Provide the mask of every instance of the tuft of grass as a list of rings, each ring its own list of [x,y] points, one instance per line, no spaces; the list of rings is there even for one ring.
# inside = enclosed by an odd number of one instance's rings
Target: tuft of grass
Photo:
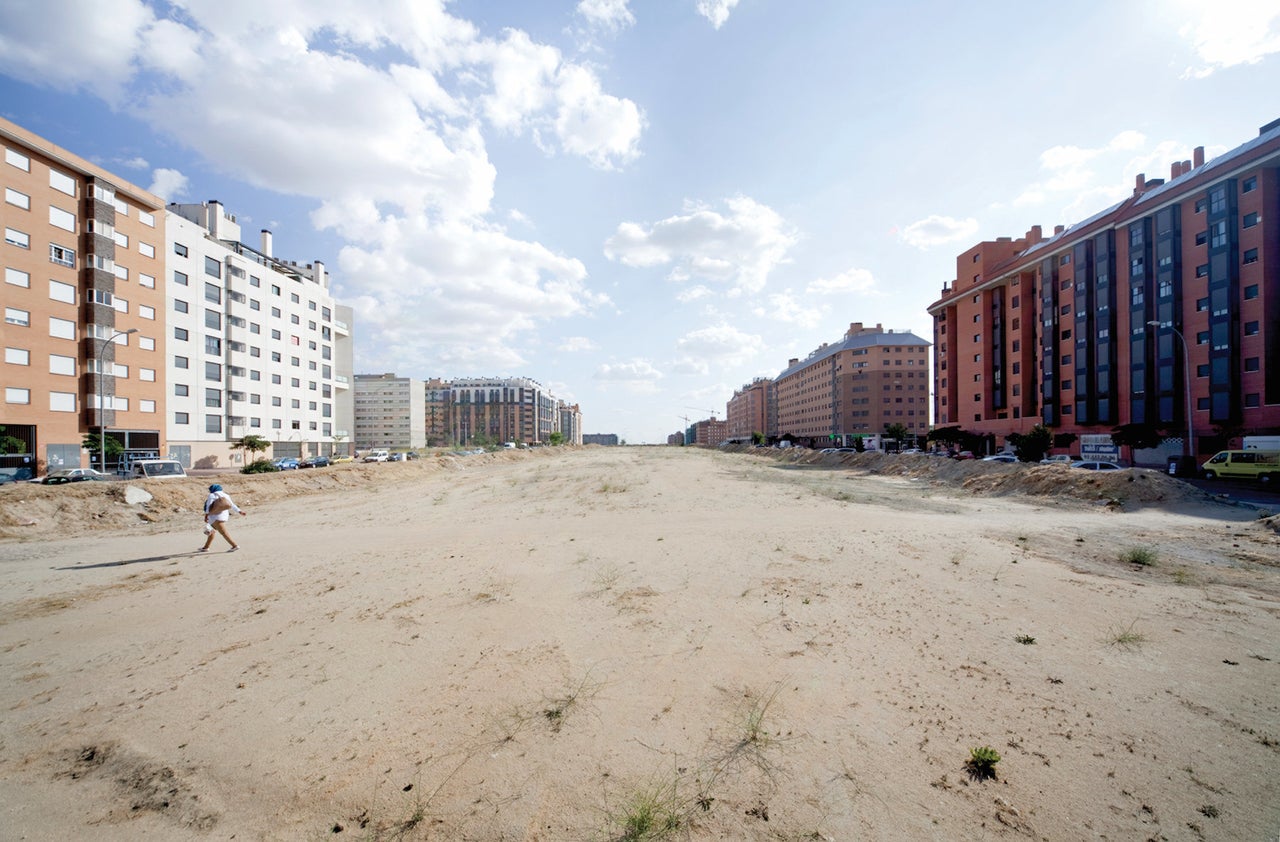
[[[655,842],[669,838],[677,832],[684,823],[685,806],[679,800],[676,780],[660,782],[641,789],[633,793],[618,812],[609,816],[610,838],[614,842]]]
[[[1036,638],[1029,635],[1022,634],[1015,636],[1015,641],[1024,645],[1032,645],[1036,643]]]
[[[542,710],[542,715],[549,724],[553,732],[559,732],[563,726],[566,717],[584,701],[592,697],[599,692],[604,684],[591,681],[591,672],[589,669],[581,680],[572,686],[562,695],[549,701],[547,706]]]
[[[1120,556],[1119,560],[1123,563],[1133,564],[1141,566],[1152,566],[1156,563],[1158,556],[1157,552],[1153,548],[1144,546],[1127,548]]]
[[[1191,572],[1184,568],[1180,568],[1174,571],[1171,578],[1176,584],[1183,585],[1191,584],[1195,582],[1195,578]]]
[[[992,779],[996,778],[995,766],[1002,758],[994,748],[988,746],[970,748],[970,756],[965,765],[970,777],[976,780]]]
[[[606,563],[595,571],[592,580],[598,591],[602,592],[610,590],[617,584],[621,577],[621,572],[616,565]]]
[[[1105,642],[1112,646],[1118,646],[1125,649],[1135,648],[1147,641],[1147,637],[1142,633],[1134,630],[1137,618],[1126,627],[1122,629],[1111,629]]]

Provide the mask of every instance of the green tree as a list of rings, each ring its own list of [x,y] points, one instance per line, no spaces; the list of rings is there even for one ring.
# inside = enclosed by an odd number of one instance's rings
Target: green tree
[[[1014,445],[1015,454],[1021,462],[1038,462],[1043,459],[1053,443],[1053,435],[1050,429],[1041,424],[1036,424],[1027,434],[1014,434],[1007,437]]]
[[[0,454],[22,454],[28,452],[24,441],[13,436],[4,433],[6,427],[0,426]]]
[[[550,434],[548,442],[551,446],[559,446],[564,444],[564,436],[560,431],[555,431]]]
[[[883,436],[897,441],[900,449],[907,443],[908,439],[914,439],[908,428],[901,423],[886,424]]]
[[[763,445],[765,442],[765,435],[761,432],[756,431],[751,434],[752,443],[755,445]]]
[[[1158,427],[1152,424],[1132,423],[1113,428],[1111,435],[1112,443],[1121,448],[1130,447],[1130,465],[1133,461],[1133,449],[1148,449],[1158,447],[1163,440]]]
[[[244,437],[232,444],[232,449],[241,450],[251,454],[256,454],[266,450],[271,447],[271,442],[264,438],[258,435],[251,434]]]
[[[101,465],[102,461],[100,454],[100,435],[96,433],[86,433],[82,441],[82,447],[91,453],[91,465]],[[118,461],[124,450],[123,444],[111,435],[106,435],[105,440],[105,446],[107,461],[114,463]]]

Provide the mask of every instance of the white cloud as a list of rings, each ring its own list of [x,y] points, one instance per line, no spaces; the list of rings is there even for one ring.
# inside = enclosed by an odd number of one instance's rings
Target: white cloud
[[[696,11],[710,21],[715,29],[719,29],[728,19],[731,11],[738,4],[739,0],[696,0]]]
[[[615,32],[633,25],[636,19],[628,7],[628,0],[581,0],[578,5],[576,11],[581,16],[594,28],[610,32]]]
[[[170,202],[175,201],[181,201],[188,196],[189,181],[187,177],[177,170],[165,168],[158,168],[153,171],[153,181],[148,191]]]
[[[118,163],[122,166],[129,169],[148,169],[150,166],[148,160],[139,156],[133,158],[122,160]]]
[[[806,291],[810,295],[840,295],[858,293],[865,295],[876,293],[876,280],[869,270],[857,268],[852,268],[833,277],[817,279],[809,284]]]
[[[753,314],[759,317],[810,329],[821,324],[836,306],[847,309],[853,296],[878,297],[882,295],[871,272],[865,269],[851,268],[833,277],[817,279],[808,283],[800,295],[795,294],[790,288],[781,293],[768,295],[761,304],[753,308]]]
[[[549,151],[579,157],[598,169],[618,168],[637,157],[645,118],[634,102],[605,92],[593,67],[566,60],[559,50],[514,29],[487,37],[443,0],[363,5],[305,0],[184,2],[163,20],[140,0],[88,5],[72,0],[7,4],[0,40],[0,71],[41,85],[68,90],[86,89],[203,156],[213,168],[259,187],[319,201],[312,224],[345,237],[335,284],[359,312],[362,363],[389,370],[406,365],[422,371],[501,370],[522,363],[520,335],[541,322],[587,311],[609,300],[588,290],[584,265],[534,242],[513,238],[497,225],[493,201],[497,172],[488,152],[485,131],[527,136]],[[154,191],[176,199],[188,188],[180,172],[156,170]],[[624,22],[626,3],[589,4],[583,13]],[[384,360],[362,356],[377,346]]]
[[[683,359],[715,364],[719,367],[739,365],[748,361],[759,353],[763,346],[763,341],[760,336],[745,333],[727,324],[723,323],[692,331],[677,341],[677,348]]]
[[[712,295],[712,291],[707,287],[703,285],[696,285],[683,290],[676,295],[677,300],[682,303],[689,303],[694,302]]]
[[[651,394],[657,390],[657,382],[664,376],[648,360],[639,358],[624,362],[602,364],[593,375],[595,379],[604,383],[618,385],[634,393]]]
[[[1222,0],[1209,6],[1197,4],[1184,10],[1184,14],[1197,15],[1199,19],[1182,27],[1178,33],[1192,46],[1201,62],[1200,66],[1188,67],[1182,78],[1204,78],[1218,70],[1244,64],[1255,64],[1272,54],[1280,52],[1280,7],[1272,0]]]
[[[739,196],[725,201],[729,213],[723,214],[703,205],[687,205],[683,213],[647,226],[625,221],[605,243],[604,250],[607,258],[638,268],[672,264],[668,279],[675,281],[698,280],[727,286],[731,295],[758,291],[764,287],[771,271],[785,260],[787,253],[797,240],[795,231],[773,210],[746,197]]]
[[[599,346],[588,337],[576,336],[565,338],[558,347],[558,350],[570,352],[580,352],[596,350]]]
[[[969,239],[977,233],[979,225],[976,219],[970,218],[959,220],[949,217],[932,215],[907,226],[901,232],[901,239],[908,244],[923,249]]]
[[[829,305],[821,302],[802,301],[790,288],[780,293],[770,294],[765,298],[764,303],[753,308],[753,313],[758,317],[808,328],[817,327],[830,311]]]

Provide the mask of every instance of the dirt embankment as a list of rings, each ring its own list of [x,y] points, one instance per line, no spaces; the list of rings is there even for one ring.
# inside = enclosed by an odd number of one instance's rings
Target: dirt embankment
[[[26,482],[0,487],[0,538],[26,539],[66,538],[104,530],[112,531],[129,529],[164,531],[174,521],[199,519],[210,483],[222,483],[238,505],[251,512],[257,505],[285,498],[335,492],[358,493],[367,486],[407,482],[441,472],[462,472],[490,462],[534,458],[550,453],[549,448],[460,456],[444,453],[413,462],[364,464],[350,463],[323,468],[248,475],[232,472],[210,476],[190,476],[185,479],[89,482],[48,486]]]
[[[1207,503],[1221,502],[1211,495],[1159,471],[1138,468],[1106,472],[1075,470],[1065,466],[957,460],[921,455],[890,455],[878,453],[826,453],[804,449],[771,449],[736,447],[725,450],[748,453],[790,464],[842,468],[871,475],[895,476],[927,482],[936,486],[952,486],[980,496],[1050,496],[1127,508],[1158,504]]]

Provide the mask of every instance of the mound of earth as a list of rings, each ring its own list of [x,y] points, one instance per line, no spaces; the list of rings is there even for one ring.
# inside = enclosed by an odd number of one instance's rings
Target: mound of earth
[[[958,460],[920,455],[891,455],[879,453],[829,453],[797,448],[779,450],[758,448],[734,447],[725,450],[749,453],[797,465],[825,466],[876,475],[908,477],[938,486],[954,486],[970,493],[985,496],[1039,496],[1058,497],[1128,508],[1155,504],[1216,502],[1213,496],[1160,471],[1140,468],[1103,472],[1072,469],[1067,466]]]
[[[246,475],[233,470],[216,476],[190,476],[180,479],[89,482],[55,485],[20,483],[0,487],[0,538],[36,539],[73,537],[104,530],[164,531],[175,521],[186,519],[198,524],[210,483],[221,482],[237,504],[251,513],[256,505],[284,498],[332,492],[358,493],[371,486],[407,482],[433,473],[464,471],[489,462],[533,458],[551,453],[550,447],[530,450],[505,450],[462,457],[445,452],[418,461],[369,464],[347,463],[321,468]]]

